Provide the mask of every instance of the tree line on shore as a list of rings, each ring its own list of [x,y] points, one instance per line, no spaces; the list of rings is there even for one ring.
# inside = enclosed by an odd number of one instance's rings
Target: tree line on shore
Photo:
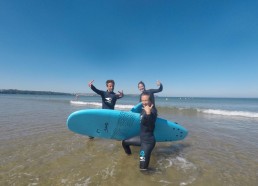
[[[26,90],[10,89],[0,89],[0,94],[24,94],[41,95],[68,95],[77,96],[75,95],[80,96],[95,96],[98,94],[94,93],[67,93],[61,92],[45,91],[38,91]],[[139,96],[136,94],[126,94],[126,96]]]
[[[0,89],[0,94],[27,94],[42,95],[72,95],[74,94],[60,92],[44,91],[37,91],[25,90],[9,89]]]

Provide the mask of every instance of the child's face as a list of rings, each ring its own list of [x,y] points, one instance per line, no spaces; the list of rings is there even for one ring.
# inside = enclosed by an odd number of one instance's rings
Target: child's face
[[[138,88],[142,93],[145,89],[145,88],[143,84],[139,84],[138,87]]]
[[[108,92],[112,92],[114,89],[114,84],[113,83],[109,83],[108,82],[107,87]]]
[[[145,106],[149,105],[150,107],[151,103],[150,100],[150,96],[148,95],[142,95],[141,98],[142,105]]]

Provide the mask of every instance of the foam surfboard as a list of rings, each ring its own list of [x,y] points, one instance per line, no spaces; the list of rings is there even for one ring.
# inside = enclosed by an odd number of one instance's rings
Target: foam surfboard
[[[112,110],[104,109],[91,109],[81,110],[74,112],[68,117],[67,122],[68,129],[76,133],[88,136],[107,139],[123,140],[139,135],[140,129],[140,116],[141,104],[138,104],[129,111]],[[169,121],[161,118],[157,118],[155,125],[155,129],[154,134],[157,142],[174,141],[183,140],[187,136],[188,132],[184,127],[174,122]]]

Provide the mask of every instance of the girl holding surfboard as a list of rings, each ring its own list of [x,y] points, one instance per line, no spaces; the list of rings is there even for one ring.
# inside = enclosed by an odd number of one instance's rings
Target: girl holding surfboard
[[[154,147],[155,147],[156,141],[154,134],[155,124],[157,117],[157,111],[152,102],[151,103],[150,95],[149,93],[143,92],[141,95],[141,100],[143,107],[143,109],[141,115],[140,134],[140,141],[141,145],[140,152],[140,170],[147,170],[149,164],[151,153]]]
[[[162,91],[163,89],[163,85],[158,80],[157,83],[158,89],[151,89],[145,90],[145,85],[141,80],[138,84],[138,88],[141,92],[140,97],[140,102],[142,102],[143,108],[141,114],[142,118],[141,119],[141,131],[140,136],[136,136],[132,138],[128,139],[122,141],[122,145],[126,154],[130,155],[131,153],[130,145],[139,146],[141,146],[140,157],[140,169],[145,171],[148,167],[150,158],[151,151],[152,151],[154,147],[156,142],[155,138],[153,134],[155,126],[155,122],[157,117],[157,111],[155,106],[155,102],[154,93],[157,93]],[[151,114],[149,117],[149,108],[151,110]],[[149,118],[146,121],[145,118]]]

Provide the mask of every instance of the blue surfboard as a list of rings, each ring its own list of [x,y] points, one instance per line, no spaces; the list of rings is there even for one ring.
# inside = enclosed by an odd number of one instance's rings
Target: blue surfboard
[[[140,118],[141,104],[138,104],[129,111],[112,110],[104,109],[91,109],[81,110],[74,112],[68,117],[67,122],[68,129],[76,133],[89,136],[100,138],[109,139],[122,140],[130,138],[139,135],[140,129]],[[169,121],[161,118],[157,118],[155,125],[155,129],[154,134],[157,142],[174,141],[183,140],[187,136],[188,132],[184,127],[174,122]]]

